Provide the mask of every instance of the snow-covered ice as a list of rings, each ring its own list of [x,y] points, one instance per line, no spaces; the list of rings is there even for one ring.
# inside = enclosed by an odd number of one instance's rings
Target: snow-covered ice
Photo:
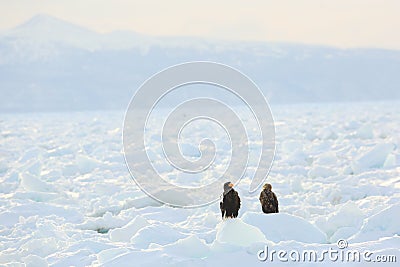
[[[254,266],[266,264],[258,260],[256,253],[266,245],[275,249],[312,249],[321,250],[336,246],[336,240],[346,239],[352,249],[369,250],[382,255],[396,255],[399,262],[400,235],[400,124],[400,102],[383,103],[286,105],[271,107],[275,117],[277,149],[275,160],[268,179],[279,199],[280,214],[262,214],[257,195],[248,194],[249,176],[256,167],[252,161],[245,176],[236,187],[242,200],[242,206],[237,219],[222,221],[218,203],[195,209],[182,209],[165,206],[144,194],[131,179],[123,158],[121,134],[123,112],[25,113],[0,115],[0,265],[13,266],[71,266],[99,265],[110,266],[218,266],[227,264],[233,266]],[[157,161],[158,166],[166,178],[178,183],[185,178],[175,175],[170,167]],[[188,156],[198,157],[197,143],[182,146],[183,153]],[[224,161],[220,161],[217,169],[224,168]],[[252,143],[250,147],[258,147],[259,143]],[[153,155],[157,155],[157,148],[153,147]]]

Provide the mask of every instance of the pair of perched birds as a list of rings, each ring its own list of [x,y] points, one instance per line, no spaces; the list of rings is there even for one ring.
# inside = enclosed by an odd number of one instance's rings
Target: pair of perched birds
[[[233,184],[230,182],[226,182],[224,185],[223,199],[220,203],[220,207],[222,215],[222,218],[235,218],[238,216],[238,212],[240,208],[241,202],[240,198],[237,192],[233,188]],[[276,196],[274,192],[272,192],[272,185],[267,183],[263,186],[263,190],[261,191],[259,199],[261,204],[262,211],[265,213],[279,213],[278,205],[278,201]]]

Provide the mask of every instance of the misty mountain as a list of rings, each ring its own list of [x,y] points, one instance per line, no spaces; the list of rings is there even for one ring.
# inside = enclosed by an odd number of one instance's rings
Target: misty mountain
[[[37,15],[28,21],[12,29],[0,33],[0,110],[5,111],[77,110],[88,109],[124,109],[135,91],[148,77],[171,65],[194,60],[206,60],[219,62],[238,68],[256,82],[271,103],[289,103],[335,101],[360,101],[400,99],[400,51],[379,49],[340,49],[331,47],[278,43],[248,42],[233,42],[186,37],[155,37],[124,31],[101,34],[47,15]]]

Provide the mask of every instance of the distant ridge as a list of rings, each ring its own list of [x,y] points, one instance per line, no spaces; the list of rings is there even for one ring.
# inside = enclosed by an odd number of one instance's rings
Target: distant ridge
[[[253,42],[232,42],[186,37],[163,37],[149,36],[127,31],[119,31],[102,34],[48,15],[40,14],[20,25],[0,34],[0,89],[2,93],[0,100],[0,110],[5,111],[73,110],[94,109],[122,109],[127,105],[132,94],[148,77],[166,67],[183,62],[197,60],[217,61],[240,69],[257,83],[271,103],[331,102],[352,101],[367,101],[400,99],[400,77],[398,73],[400,66],[400,51],[380,49],[340,49],[332,47],[297,44]]]

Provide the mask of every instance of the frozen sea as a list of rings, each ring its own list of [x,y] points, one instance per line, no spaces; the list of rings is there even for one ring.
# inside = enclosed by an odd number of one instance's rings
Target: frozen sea
[[[279,200],[280,214],[261,214],[258,196],[247,193],[250,180],[246,175],[236,187],[242,200],[242,206],[237,219],[221,221],[218,202],[206,207],[187,209],[168,207],[154,200],[141,191],[131,178],[124,161],[122,143],[123,111],[100,111],[57,113],[9,113],[0,115],[0,266],[226,266],[259,266],[292,264],[299,266],[316,265],[306,260],[294,260],[288,256],[290,251],[314,250],[321,254],[325,250],[371,252],[368,258],[373,266],[398,266],[384,261],[400,261],[400,102],[380,102],[371,103],[308,104],[272,106],[276,130],[276,150],[275,159],[268,178]],[[259,254],[267,245],[270,250],[283,250],[289,252],[280,260],[276,254],[262,261]],[[186,182],[165,164],[159,165],[167,178],[177,183]],[[325,257],[324,264],[365,265],[364,258],[357,262]],[[193,147],[188,146],[183,152],[192,155]],[[159,143],[154,139],[154,154]],[[337,240],[346,246],[338,248]],[[201,177],[194,184],[203,182]]]

